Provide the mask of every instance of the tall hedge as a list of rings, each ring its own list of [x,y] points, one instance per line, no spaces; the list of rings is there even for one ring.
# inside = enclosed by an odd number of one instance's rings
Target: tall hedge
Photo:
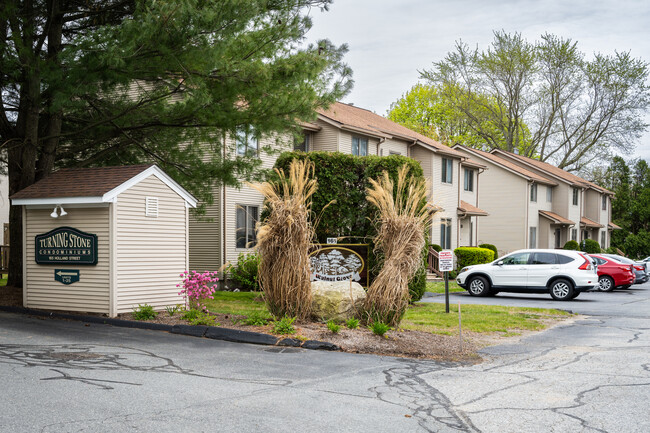
[[[482,244],[478,245],[479,248],[483,248],[492,250],[494,253],[494,259],[498,258],[498,251],[495,245],[484,243],[486,244]]]
[[[373,239],[376,233],[373,223],[376,210],[366,201],[366,188],[370,186],[369,179],[377,179],[385,170],[396,181],[398,168],[405,164],[409,166],[411,175],[423,178],[423,171],[418,161],[399,155],[362,157],[336,152],[284,152],[276,159],[275,168],[281,169],[287,172],[292,159],[308,159],[314,162],[316,177],[318,181],[318,191],[313,195],[312,208],[319,220],[315,229],[318,242],[325,243],[328,237],[338,237],[340,243],[370,243],[369,274],[371,280],[377,274],[381,261],[381,257],[375,257]],[[409,284],[413,302],[420,299],[426,286],[426,259],[423,259],[423,269],[418,271]],[[332,201],[336,202],[327,206]]]
[[[457,269],[461,269],[466,266],[488,263],[492,262],[495,258],[495,254],[491,249],[474,247],[460,247],[453,250],[457,258]]]
[[[577,241],[573,240],[570,240],[566,242],[563,248],[565,250],[579,250],[579,245]]]

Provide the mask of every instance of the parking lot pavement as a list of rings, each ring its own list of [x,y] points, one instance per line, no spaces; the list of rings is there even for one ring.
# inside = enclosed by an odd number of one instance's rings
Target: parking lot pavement
[[[584,305],[604,303],[606,297],[613,313],[607,314],[604,305],[595,309],[603,314],[578,319],[505,345],[483,349],[484,362],[473,365],[240,344],[141,330],[0,313],[0,376],[3,388],[0,398],[0,432],[122,432],[145,431],[168,432],[285,432],[289,431],[330,432],[575,432],[646,433],[650,431],[647,403],[650,399],[650,321],[645,287],[626,293],[593,293],[584,298]],[[537,297],[501,296],[487,300],[536,306],[563,304]],[[454,295],[454,302],[472,298]]]
[[[629,289],[617,290],[610,292],[588,292],[582,293],[572,301],[555,301],[547,294],[501,293],[493,297],[472,297],[465,291],[450,294],[450,303],[473,304],[496,305],[543,308],[554,308],[571,311],[580,314],[597,316],[650,317],[650,282],[633,285]],[[428,302],[445,303],[444,294],[435,294],[431,297],[423,298],[422,302]]]

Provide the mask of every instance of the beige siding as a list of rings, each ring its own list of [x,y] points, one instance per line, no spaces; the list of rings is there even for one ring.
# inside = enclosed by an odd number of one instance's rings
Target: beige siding
[[[442,182],[442,161],[443,157],[439,154],[433,154],[432,165],[432,176],[431,180],[432,190],[432,199],[435,204],[441,206],[443,210],[435,214],[433,225],[432,241],[436,244],[440,244],[440,219],[451,219],[451,249],[455,249],[458,245],[458,226],[457,210],[459,202],[458,197],[459,190],[458,177],[460,163],[460,159],[451,158],[453,162],[452,184]]]
[[[552,211],[577,223],[580,222],[575,220],[568,217],[569,212],[569,208],[571,201],[571,188],[567,184],[559,182],[559,185],[553,187],[553,202]]]
[[[379,154],[382,156],[390,156],[391,152],[399,154],[403,156],[408,156],[408,145],[406,142],[399,140],[388,139],[379,145],[380,150]]]
[[[585,205],[584,216],[598,223],[600,219],[601,199],[601,194],[596,191],[591,189],[587,189],[584,193]]]
[[[207,206],[205,215],[198,217],[190,216],[189,227],[189,240],[190,244],[189,261],[189,269],[199,271],[214,271],[218,270],[222,263],[221,232],[222,223],[221,212],[221,197],[222,193],[221,189],[215,187],[213,191],[214,201],[212,205]]]
[[[581,193],[578,194],[578,205],[573,205],[573,200],[572,187],[568,186],[564,186],[567,190],[567,206],[568,210],[566,216],[566,218],[576,223],[575,227],[579,229],[579,226],[582,214],[581,213],[582,206],[581,202],[583,198]]]
[[[339,144],[339,150],[341,153],[352,154],[352,137],[364,138],[368,140],[368,155],[377,155],[377,144],[379,143],[379,139],[367,136],[362,134],[340,130],[338,140]]]
[[[183,302],[176,284],[180,283],[180,275],[186,268],[186,213],[184,200],[155,176],[150,176],[119,195],[116,205],[117,230],[116,249],[116,301],[117,313],[129,312],[139,304],[147,303],[157,309]],[[157,197],[159,202],[158,217],[145,217],[145,197]]]
[[[423,170],[423,174],[427,181],[427,188],[428,196],[429,200],[432,200],[432,194],[431,182],[433,174],[433,170],[432,163],[434,153],[420,146],[415,146],[411,148],[410,157],[414,159],[419,162]],[[434,200],[433,203],[437,203]]]
[[[309,150],[318,151],[325,151],[334,152],[338,151],[339,145],[339,129],[319,119],[316,123],[321,127],[321,130],[312,134],[313,140],[313,147]]]
[[[49,216],[53,208],[41,209],[27,209],[26,214],[26,256],[25,271],[26,295],[25,306],[32,308],[103,313],[109,313],[109,293],[110,289],[109,270],[110,257],[109,246],[109,206],[92,208],[77,208],[70,206],[65,206],[68,215],[54,219]],[[63,226],[69,226],[85,232],[97,235],[98,249],[98,262],[96,266],[82,265],[36,265],[35,260],[34,242],[35,236]],[[69,285],[65,285],[54,280],[54,268],[59,269],[76,269],[80,271],[80,281]]]

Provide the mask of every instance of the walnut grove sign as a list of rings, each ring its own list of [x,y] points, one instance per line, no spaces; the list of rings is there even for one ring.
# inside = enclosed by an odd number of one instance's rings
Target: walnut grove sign
[[[331,245],[322,245],[310,253],[311,276],[311,280],[328,281],[346,281],[350,280],[358,282],[363,286],[367,288],[368,282],[367,268],[366,264],[368,253],[368,245],[364,244],[339,244],[335,246]]]
[[[35,259],[37,264],[62,264],[93,265],[97,265],[97,235],[86,233],[71,227],[59,227],[49,232],[35,236]]]

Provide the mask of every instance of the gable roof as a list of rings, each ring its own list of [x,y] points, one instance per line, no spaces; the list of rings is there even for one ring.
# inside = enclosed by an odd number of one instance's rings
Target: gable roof
[[[17,192],[10,197],[13,205],[61,204],[78,203],[101,203],[113,201],[115,197],[132,186],[152,175],[159,179],[183,198],[190,207],[196,207],[197,200],[170,177],[154,164],[89,168],[81,168],[61,169],[42,179],[32,185]]]
[[[348,129],[373,136],[384,138],[396,138],[408,141],[412,141],[434,151],[463,159],[465,156],[450,147],[430,138],[409,129],[382,116],[376,114],[368,110],[347,104],[336,102],[327,109],[321,109],[317,110],[318,116],[329,123],[335,122],[335,126]]]
[[[499,149],[493,149],[491,153],[510,158],[527,165],[533,167],[546,173],[553,177],[558,178],[572,185],[590,188],[606,194],[613,194],[612,192],[576,175],[542,161]]]
[[[485,151],[460,145],[455,145],[454,148],[459,148],[479,158],[490,162],[518,175],[527,179],[527,180],[548,185],[558,185],[555,181],[539,175],[506,159]]]

